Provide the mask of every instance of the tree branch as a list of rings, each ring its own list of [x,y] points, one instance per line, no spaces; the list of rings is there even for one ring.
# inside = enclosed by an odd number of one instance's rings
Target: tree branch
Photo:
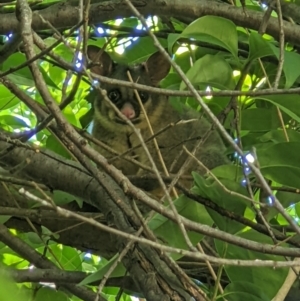
[[[220,16],[232,20],[236,25],[253,29],[258,30],[263,17],[263,12],[248,10],[246,16],[242,8],[238,8],[218,1],[208,0],[188,0],[184,1],[178,0],[152,1],[146,1],[134,0],[132,2],[143,15],[155,14],[154,15],[174,17],[188,17],[195,19],[207,15],[211,15]],[[48,29],[48,25],[42,21],[41,16],[57,28],[68,28],[79,22],[78,9],[75,4],[68,2],[62,2],[42,10],[34,12],[33,17],[32,26],[34,30],[39,30]],[[125,5],[123,1],[102,1],[98,3],[91,4],[89,17],[91,23],[95,24],[120,17],[120,10],[122,13],[122,17],[128,17],[132,15],[130,9]],[[0,27],[0,34],[6,34],[17,30],[18,23],[13,13],[1,14]],[[299,26],[288,22],[284,21],[283,26],[286,42],[299,44],[300,38],[300,33]],[[266,32],[278,40],[280,30],[277,18],[272,17],[269,21]],[[284,14],[288,9],[287,4],[282,7]],[[298,10],[293,10],[293,13],[298,12]],[[292,17],[297,20],[297,15]]]
[[[24,258],[33,264],[37,267],[41,268],[54,269],[58,269],[55,264],[50,261],[33,249],[19,238],[11,234],[8,229],[4,226],[0,224],[0,240],[17,253]],[[78,287],[72,284],[64,284],[62,286],[75,295],[82,299],[86,301],[94,301],[96,296],[94,292],[86,289],[87,288]],[[103,297],[99,296],[101,301],[106,301]]]

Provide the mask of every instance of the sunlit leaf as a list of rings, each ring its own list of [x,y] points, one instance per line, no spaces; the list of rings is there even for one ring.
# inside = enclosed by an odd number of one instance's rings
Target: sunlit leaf
[[[237,41],[238,43],[236,27],[234,23],[227,19],[215,16],[205,16],[196,20],[186,27],[182,32],[177,38],[178,41],[181,38],[188,38],[212,44],[217,45],[229,51],[233,56],[237,57]],[[176,40],[173,39],[169,45],[169,49],[172,49]],[[218,28],[218,30],[214,29]]]
[[[111,267],[111,266],[115,264],[116,260],[118,259],[118,255],[116,255],[100,269],[96,272],[88,276],[82,281],[81,280],[80,285],[84,285],[101,280],[102,280],[103,277],[108,271]],[[112,277],[119,277],[124,276],[125,272],[125,270],[124,266],[120,263],[119,263],[110,275]]]
[[[275,56],[279,61],[280,57],[280,49],[265,39],[260,35],[258,33],[252,32],[249,38],[249,46],[250,50],[248,60],[250,61],[268,56]],[[285,84],[285,88],[289,88],[295,81],[300,75],[300,56],[298,53],[284,50],[284,54],[283,63],[283,70],[286,80]]]

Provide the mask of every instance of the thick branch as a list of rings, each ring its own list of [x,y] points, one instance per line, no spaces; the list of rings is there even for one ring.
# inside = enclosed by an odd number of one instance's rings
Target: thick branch
[[[23,270],[17,269],[8,268],[4,268],[0,270],[0,275],[2,275],[9,278],[13,278],[17,283],[30,282],[44,282],[60,284],[66,283],[69,284],[77,284],[84,280],[90,273],[75,271],[67,271],[56,269],[39,269],[39,268]],[[130,291],[138,292],[137,288],[132,280],[128,275],[123,277],[113,277],[107,280],[106,286],[117,286]],[[98,281],[90,283],[89,285],[99,285],[100,279]]]
[[[224,3],[210,0],[188,0],[184,1],[180,0],[150,1],[133,0],[132,2],[142,14],[146,15],[153,14],[162,16],[177,17],[188,17],[195,19],[207,15],[211,15],[220,16],[232,20],[236,25],[256,30],[258,30],[264,14],[256,11],[248,10],[246,15],[242,8],[238,8]],[[39,15],[51,23],[57,28],[68,28],[78,23],[78,8],[69,2],[64,2],[49,7],[43,10],[34,13],[32,25],[35,30],[39,30],[48,29],[46,24],[42,21]],[[121,12],[122,17],[128,17],[132,15],[130,10],[123,1],[102,1],[99,3],[92,4],[90,10],[90,23],[94,24],[119,17]],[[0,22],[0,34],[7,34],[12,31],[16,31],[18,24],[14,14],[2,14]],[[299,44],[300,38],[300,33],[299,26],[288,22],[283,22],[286,42]],[[279,37],[279,27],[277,18],[270,18],[266,32],[276,39]]]
[[[89,203],[100,210],[105,208],[105,202],[109,196],[104,192],[102,187],[82,168],[74,162],[65,159],[48,151],[38,152],[20,147],[14,147],[12,150],[12,145],[7,142],[0,141],[0,150],[2,150],[2,155],[0,158],[0,164],[6,164],[7,168],[19,165],[26,160],[30,163],[24,167],[23,171],[29,178],[33,178],[37,181],[44,183],[55,189],[61,190],[83,198]],[[275,248],[271,245],[257,243],[249,240],[236,237],[232,235],[205,225],[198,224],[182,217],[182,220],[187,229],[191,230],[244,247],[248,249],[265,253],[290,256],[300,256],[300,249],[292,248],[287,248],[279,247]],[[174,221],[175,221],[174,214],[162,205],[155,201],[148,198],[143,200],[153,209]],[[122,193],[120,188],[107,174],[106,176],[111,183],[113,189]],[[4,149],[8,150],[7,154],[3,157]]]

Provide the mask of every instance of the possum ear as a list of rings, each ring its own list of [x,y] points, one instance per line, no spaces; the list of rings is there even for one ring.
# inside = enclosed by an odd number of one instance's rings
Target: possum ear
[[[162,79],[166,77],[170,70],[171,65],[170,64],[161,52],[157,52],[153,54],[152,54],[145,63],[145,67],[149,75],[153,85],[157,86]]]
[[[88,57],[92,62],[92,64],[91,71],[96,74],[106,76],[110,75],[112,71],[113,62],[109,54],[100,48],[96,46],[92,45],[88,45],[87,49],[87,53]]]

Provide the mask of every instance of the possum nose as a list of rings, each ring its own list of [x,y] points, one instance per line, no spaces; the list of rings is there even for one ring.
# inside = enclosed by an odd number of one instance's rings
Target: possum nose
[[[123,106],[120,111],[124,115],[129,119],[131,119],[135,118],[136,114],[136,113],[131,103],[127,102],[123,105]]]

